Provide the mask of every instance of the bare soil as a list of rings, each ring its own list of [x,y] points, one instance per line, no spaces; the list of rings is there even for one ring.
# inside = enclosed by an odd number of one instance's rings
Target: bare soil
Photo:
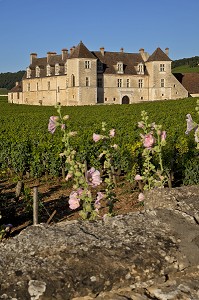
[[[13,236],[17,234],[26,227],[32,224],[33,216],[32,206],[33,200],[33,191],[34,187],[38,187],[39,205],[39,223],[46,223],[50,224],[59,222],[65,220],[71,220],[80,219],[78,210],[72,210],[69,208],[68,201],[70,193],[72,189],[69,184],[62,180],[50,180],[52,179],[44,180],[26,180],[23,185],[20,195],[16,198],[16,190],[17,182],[10,181],[6,179],[0,179],[0,214],[2,217],[0,221],[0,225],[12,224],[13,226],[8,236]],[[121,179],[114,191],[116,195],[117,200],[114,204],[113,211],[113,215],[125,214],[132,211],[143,209],[142,203],[137,202],[139,191],[138,187],[134,186],[130,183]],[[104,200],[99,211],[101,217],[109,211],[107,201]],[[102,192],[104,187],[99,187]]]

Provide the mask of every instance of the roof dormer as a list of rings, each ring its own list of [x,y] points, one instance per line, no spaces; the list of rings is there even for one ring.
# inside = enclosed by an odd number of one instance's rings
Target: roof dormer
[[[137,74],[141,74],[142,76],[144,73],[144,65],[142,62],[138,64],[137,67]]]
[[[46,74],[47,76],[51,76],[52,75],[51,72],[51,66],[48,64],[47,63],[46,70]]]
[[[60,73],[60,67],[59,63],[56,63],[55,66],[55,75],[59,75]]]
[[[40,77],[40,67],[38,66],[36,66],[35,71],[35,75],[36,77]]]
[[[30,67],[27,67],[26,71],[27,73],[26,77],[29,78],[31,78],[31,71]]]
[[[122,63],[121,61],[117,63],[117,73],[119,74],[123,74],[124,72],[124,66],[123,61]]]

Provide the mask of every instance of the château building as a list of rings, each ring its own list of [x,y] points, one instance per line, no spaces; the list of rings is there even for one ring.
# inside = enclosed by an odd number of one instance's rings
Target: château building
[[[62,106],[83,105],[94,105],[99,103],[110,104],[123,104],[136,103],[146,101],[176,99],[188,97],[188,92],[171,72],[171,60],[168,55],[168,47],[164,52],[158,47],[150,56],[144,49],[140,49],[138,53],[126,53],[123,48],[118,52],[105,51],[104,47],[97,51],[90,51],[81,41],[76,47],[72,47],[69,51],[65,48],[58,56],[56,52],[48,52],[46,57],[42,58],[38,58],[36,53],[30,53],[30,63],[21,82],[17,84],[10,92],[8,96],[8,101],[12,103],[36,105],[54,105],[59,102]]]

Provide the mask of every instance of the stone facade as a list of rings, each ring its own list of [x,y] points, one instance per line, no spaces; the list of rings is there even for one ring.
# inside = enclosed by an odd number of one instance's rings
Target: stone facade
[[[158,47],[151,56],[141,48],[138,53],[125,53],[123,48],[118,52],[111,52],[105,51],[103,47],[98,51],[89,51],[81,41],[76,47],[71,48],[69,53],[67,49],[63,49],[61,55],[58,55],[54,52],[48,52],[46,58],[38,58],[36,53],[30,54],[30,64],[21,83],[11,90],[8,96],[8,101],[12,103],[38,105],[55,105],[57,102],[64,106],[75,105],[94,105],[99,103],[110,104],[129,104],[144,101],[178,99],[188,97],[188,92],[179,81],[175,78],[171,72],[171,60],[168,56],[168,47],[164,52]]]

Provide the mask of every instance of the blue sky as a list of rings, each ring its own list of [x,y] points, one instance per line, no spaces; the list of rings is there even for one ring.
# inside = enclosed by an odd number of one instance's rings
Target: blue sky
[[[89,50],[98,50],[102,46],[108,51],[119,51],[122,46],[125,52],[138,52],[141,47],[151,54],[158,46],[163,50],[169,46],[169,57],[174,60],[186,57],[199,56],[199,0],[105,0],[94,1],[88,0],[0,0],[0,73],[5,72],[14,72],[26,69],[30,61],[30,53],[36,52],[39,57],[44,57],[48,51],[54,51],[60,54],[62,48],[70,48],[79,43],[81,39]]]

